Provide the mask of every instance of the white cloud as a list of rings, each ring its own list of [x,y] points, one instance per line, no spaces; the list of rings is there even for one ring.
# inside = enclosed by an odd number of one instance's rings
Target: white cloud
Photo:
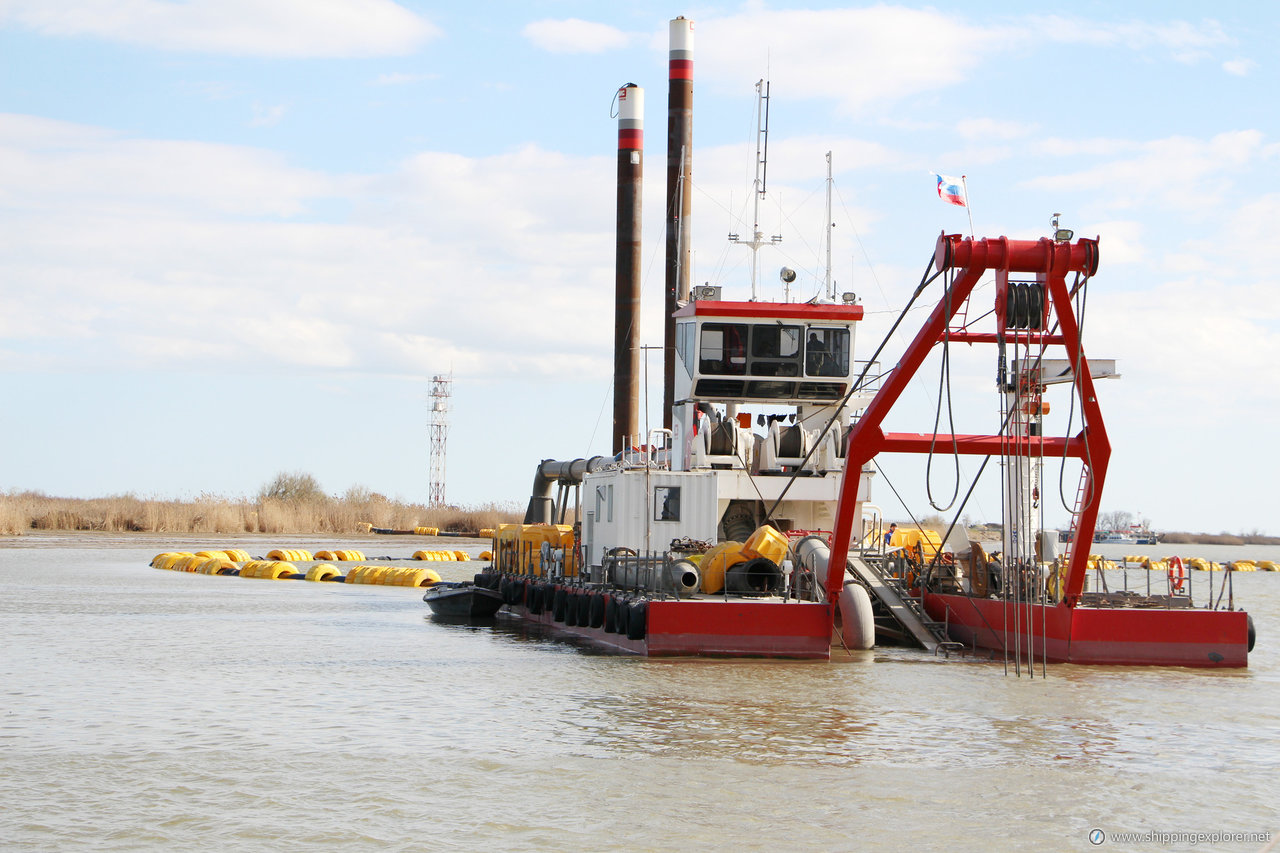
[[[1090,334],[1126,365],[1123,371],[1141,374],[1146,380],[1138,385],[1148,390],[1178,388],[1184,403],[1197,400],[1214,407],[1225,419],[1242,404],[1251,406],[1264,399],[1270,405],[1280,404],[1280,385],[1258,381],[1257,366],[1280,360],[1280,331],[1274,328],[1277,307],[1272,286],[1259,283],[1229,283],[1207,275],[1191,275],[1176,280],[1160,282],[1139,291],[1109,292],[1094,298],[1089,316]]]
[[[629,39],[624,32],[606,24],[571,18],[562,20],[545,19],[529,23],[522,29],[522,34],[539,48],[554,53],[600,53],[625,46]]]
[[[716,83],[741,87],[742,81],[758,79],[765,71],[765,57],[773,57],[769,71],[775,91],[790,98],[811,96],[835,99],[847,110],[855,111],[874,101],[890,101],[915,93],[952,86],[963,81],[989,52],[1004,48],[1009,36],[1007,29],[975,27],[956,16],[933,11],[879,5],[867,8],[818,11],[783,11],[753,10],[737,15],[700,21],[696,46],[700,70],[714,69]]]
[[[252,107],[253,118],[249,121],[250,126],[259,127],[275,126],[282,120],[287,109],[283,104],[268,106],[254,103]]]
[[[1032,134],[1037,130],[1037,125],[1024,122],[984,118],[964,120],[958,123],[955,131],[963,138],[969,140],[986,141],[993,140],[1004,141],[1023,138]]]
[[[1143,223],[1131,220],[1111,220],[1113,221],[1092,222],[1075,229],[1078,236],[1099,236],[1100,240],[1099,247],[1101,256],[1109,269],[1114,265],[1144,263],[1147,259],[1147,253]]]
[[[287,166],[279,155],[245,147],[186,141],[134,139],[101,129],[25,116],[0,114],[0,200],[14,209],[73,210],[81,214],[125,215],[131,212],[180,211],[185,215],[227,215],[253,217],[294,216],[304,211],[309,200],[340,191],[337,182],[325,176]]]
[[[939,163],[943,165],[942,172],[954,175],[956,169],[945,164],[959,163],[964,164],[964,168],[972,171],[978,166],[1004,163],[1017,153],[1018,148],[1007,145],[980,145],[976,142],[972,145],[956,151],[942,151],[931,164],[936,167]]]
[[[1222,132],[1206,140],[1180,136],[1156,140],[1139,145],[1128,158],[1109,161],[1077,172],[1033,179],[1024,183],[1029,188],[1055,191],[1103,190],[1109,195],[1111,205],[1127,208],[1144,203],[1157,202],[1170,208],[1183,210],[1208,209],[1216,206],[1231,176],[1274,155],[1274,146],[1266,145],[1262,133],[1255,130]]]
[[[1144,50],[1153,46],[1167,48],[1177,59],[1189,61],[1206,55],[1210,48],[1230,44],[1231,40],[1217,21],[1204,20],[1198,25],[1183,21],[1173,21],[1162,23],[1135,21],[1112,23],[1059,16],[1037,16],[1029,19],[1030,27],[1037,35],[1050,41],[1107,46],[1123,46],[1132,50]]]
[[[1109,138],[1091,138],[1069,139],[1054,137],[1037,141],[1036,146],[1040,152],[1052,157],[1088,156],[1095,157],[1108,157],[1135,150],[1139,147],[1139,143],[1127,139]]]
[[[1236,59],[1223,62],[1222,68],[1228,73],[1237,76],[1247,76],[1257,68],[1257,63],[1249,59]]]
[[[0,11],[0,22],[11,21],[47,36],[99,38],[167,50],[247,56],[290,57],[340,57],[404,55],[441,33],[433,23],[390,0],[189,0],[179,3],[162,0],[10,0]]]
[[[388,174],[362,176],[315,173],[293,167],[274,154],[244,147],[123,137],[100,129],[19,116],[0,116],[0,255],[6,258],[6,274],[0,282],[0,361],[8,369],[58,369],[91,363],[100,368],[322,368],[414,375],[440,368],[442,357],[469,375],[552,374],[570,364],[583,376],[606,372],[611,335],[613,267],[611,159],[566,157],[530,146],[484,158],[425,151]],[[318,222],[310,207],[333,198],[355,214]]]
[[[856,9],[804,10],[769,10],[756,5],[739,14],[698,21],[698,79],[740,89],[742,82],[770,75],[775,90],[789,98],[814,97],[834,99],[848,112],[859,112],[871,104],[951,88],[966,82],[982,64],[1014,51],[1046,42],[1090,45],[1139,51],[1162,48],[1178,62],[1195,62],[1233,41],[1216,20],[1113,23],[1061,16],[1033,16],[994,25],[977,24],[964,17],[928,8],[879,5]],[[1029,129],[1013,123],[1001,123],[988,129],[1014,139]],[[1240,66],[1232,64],[1231,73],[1238,73]]]

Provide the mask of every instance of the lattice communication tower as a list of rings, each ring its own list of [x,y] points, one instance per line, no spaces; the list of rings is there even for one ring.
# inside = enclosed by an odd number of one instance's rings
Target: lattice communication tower
[[[430,438],[429,506],[445,505],[446,451],[448,428],[448,414],[451,404],[452,375],[433,375],[431,387]]]

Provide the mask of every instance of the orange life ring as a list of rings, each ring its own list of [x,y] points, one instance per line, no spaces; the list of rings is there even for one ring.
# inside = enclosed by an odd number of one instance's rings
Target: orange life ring
[[[1169,559],[1168,577],[1170,586],[1172,592],[1177,593],[1182,592],[1186,578],[1186,571],[1183,562],[1180,557],[1175,556]]]

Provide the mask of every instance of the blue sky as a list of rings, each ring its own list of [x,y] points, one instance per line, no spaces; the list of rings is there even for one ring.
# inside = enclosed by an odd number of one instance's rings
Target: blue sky
[[[695,277],[746,296],[747,252],[727,246],[725,233],[744,229],[754,158],[754,81],[772,80],[769,193],[761,221],[785,242],[762,257],[766,297],[780,297],[772,271],[787,263],[811,292],[820,277],[824,152],[835,152],[837,282],[867,306],[858,349],[867,357],[917,282],[939,232],[968,230],[964,212],[934,197],[930,170],[967,177],[978,236],[1040,237],[1056,211],[1077,234],[1102,237],[1102,267],[1091,288],[1085,337],[1090,356],[1117,358],[1122,377],[1101,387],[1114,453],[1103,509],[1141,513],[1162,529],[1277,531],[1269,490],[1280,471],[1267,441],[1280,404],[1274,377],[1280,295],[1269,235],[1277,218],[1276,13],[1269,5],[1176,3],[1074,4],[1068,12],[1029,12],[1019,3],[865,5],[760,3],[629,9],[589,2],[446,4],[381,0],[0,0],[0,376],[6,404],[0,417],[0,487],[65,495],[248,495],[281,470],[308,470],[333,494],[358,485],[413,501],[427,498],[429,376],[454,372],[447,495],[452,502],[525,501],[536,460],[607,452],[613,273],[614,90],[629,81],[646,88],[644,343],[659,343],[667,19],[680,13],[696,21],[694,155]],[[961,431],[988,431],[996,409],[993,353],[959,354],[954,381]],[[928,432],[933,421],[935,363],[889,427]],[[885,461],[895,485],[911,499],[925,493],[920,471]],[[998,519],[998,491],[983,487],[971,517]],[[1050,429],[1066,429],[1066,399],[1059,394]],[[935,465],[934,493],[951,491],[948,476]],[[901,516],[887,489],[876,493],[890,517]],[[1050,524],[1066,520],[1055,499],[1045,503]],[[900,334],[882,359],[892,363],[908,339]]]

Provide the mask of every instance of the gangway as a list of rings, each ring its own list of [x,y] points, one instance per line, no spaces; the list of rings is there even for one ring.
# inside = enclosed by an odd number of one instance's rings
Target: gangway
[[[862,555],[851,551],[847,564],[857,580],[865,586],[876,602],[925,650],[936,654],[940,651],[948,652],[961,649],[962,645],[950,640],[942,623],[929,619],[918,600],[908,594],[902,580],[884,571],[878,556]]]

